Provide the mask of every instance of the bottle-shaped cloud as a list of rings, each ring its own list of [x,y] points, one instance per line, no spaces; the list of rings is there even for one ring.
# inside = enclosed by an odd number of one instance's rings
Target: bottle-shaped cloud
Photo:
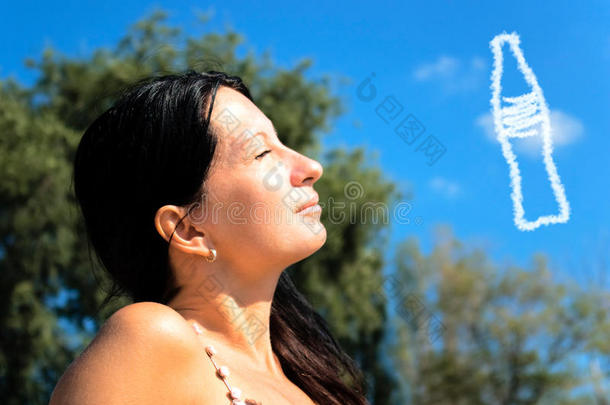
[[[527,63],[519,46],[520,42],[519,36],[515,33],[509,34],[503,33],[494,37],[490,45],[494,58],[494,67],[491,78],[492,97],[491,104],[497,138],[501,144],[503,154],[509,166],[512,192],[511,196],[513,203],[514,221],[518,229],[525,231],[531,231],[542,225],[567,222],[570,214],[570,207],[568,202],[555,165],[552,158],[552,149],[551,126],[549,110],[542,91],[533,72]],[[515,153],[509,140],[513,138],[525,138],[528,137],[541,137],[543,147],[541,153],[555,199],[559,206],[559,214],[542,216],[533,221],[526,220],[523,205],[523,197],[521,185],[521,176]],[[503,97],[501,81],[504,68],[504,57],[501,46],[508,42],[513,57],[516,58],[518,68],[530,91],[518,97]]]

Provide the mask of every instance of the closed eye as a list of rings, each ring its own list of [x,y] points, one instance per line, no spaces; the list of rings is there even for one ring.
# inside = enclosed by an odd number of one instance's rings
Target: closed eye
[[[263,152],[257,156],[256,157],[255,159],[258,159],[262,157],[268,153],[272,151],[271,150],[267,150]]]

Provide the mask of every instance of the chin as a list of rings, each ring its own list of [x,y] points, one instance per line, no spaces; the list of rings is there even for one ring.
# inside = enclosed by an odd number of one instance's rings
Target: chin
[[[302,260],[310,256],[320,249],[325,243],[327,239],[327,231],[323,224],[317,219],[310,218],[307,222],[301,222],[293,225],[291,230],[277,245],[283,245],[283,249],[290,257],[291,264]]]
[[[300,228],[299,233],[302,235],[300,244],[305,250],[309,252],[307,255],[308,256],[314,253],[322,247],[326,241],[327,237],[327,233],[326,229],[320,220],[312,218],[300,224],[299,223]]]

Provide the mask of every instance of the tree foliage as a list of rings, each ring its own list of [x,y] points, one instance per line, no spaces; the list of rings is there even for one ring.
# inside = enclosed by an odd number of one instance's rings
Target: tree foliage
[[[410,404],[605,404],[603,394],[598,392],[597,403],[591,389],[592,380],[588,369],[593,358],[602,361],[608,374],[610,347],[607,337],[610,330],[610,292],[603,288],[562,282],[554,277],[545,255],[539,254],[532,259],[532,268],[525,269],[514,266],[501,267],[490,262],[485,252],[479,249],[469,250],[445,229],[439,228],[439,241],[429,256],[423,256],[415,240],[406,241],[401,246],[396,257],[396,276],[402,285],[409,285],[407,299],[399,299],[397,324],[399,338],[394,349],[397,368],[405,380]],[[587,396],[572,394],[588,390]],[[440,321],[442,328],[435,328]],[[420,305],[414,304],[415,297]]]
[[[311,155],[319,153],[319,134],[328,131],[332,120],[342,112],[342,101],[329,93],[330,76],[314,80],[305,77],[312,60],[304,59],[290,70],[275,66],[266,52],[260,60],[250,51],[242,59],[235,56],[243,38],[235,32],[205,34],[201,38],[183,37],[180,29],[165,25],[166,12],[157,11],[136,23],[114,49],[98,49],[89,57],[82,59],[70,58],[49,47],[44,50],[41,60],[26,60],[27,65],[39,72],[39,78],[32,88],[24,89],[12,81],[5,82],[0,104],[1,151],[0,164],[4,174],[2,185],[2,255],[0,259],[2,283],[2,351],[0,375],[2,403],[45,403],[56,381],[68,364],[90,340],[100,325],[115,309],[129,302],[123,298],[99,313],[98,308],[103,299],[108,282],[103,272],[92,272],[82,226],[70,187],[71,164],[80,136],[89,123],[111,105],[125,86],[143,77],[187,70],[223,70],[243,78],[250,88],[256,104],[273,121],[283,144]],[[375,224],[351,224],[347,226],[329,223],[329,247],[314,258],[290,269],[302,290],[330,320],[336,336],[355,358],[366,351],[369,379],[373,388],[375,379],[391,382],[388,371],[374,368],[384,321],[380,314],[383,308],[360,299],[358,308],[345,303],[364,292],[340,287],[366,277],[377,277],[382,268],[381,258],[371,247],[382,227]],[[377,169],[363,166],[363,150],[350,152],[338,151],[318,157],[324,159],[326,174],[317,189],[323,202],[331,194],[342,195],[346,174],[359,180],[371,196],[381,201],[390,200],[394,188]]]
[[[370,202],[380,204],[390,213],[392,204],[406,197],[370,160],[363,149],[321,151],[319,136],[330,129],[332,120],[343,112],[343,102],[328,91],[333,78],[309,79],[306,72],[313,62],[305,58],[289,69],[276,66],[267,51],[259,58],[249,49],[242,58],[237,56],[244,39],[237,32],[207,33],[199,37],[186,37],[179,28],[166,25],[166,13],[159,10],[133,25],[113,49],[99,48],[86,58],[70,58],[51,48],[45,49],[40,60],[27,60],[26,64],[40,73],[32,88],[24,88],[12,79],[0,82],[0,287],[0,403],[9,404],[46,404],[58,377],[88,343],[106,317],[129,301],[124,298],[98,312],[109,282],[101,271],[92,271],[82,225],[71,189],[71,163],[83,130],[116,99],[122,88],[143,77],[187,70],[223,70],[242,77],[249,86],[256,104],[273,122],[283,143],[324,162],[324,176],[315,184],[326,213],[323,217],[328,236],[325,247],[288,270],[301,290],[328,321],[343,347],[360,363],[367,377],[371,404],[549,404],[604,403],[609,351],[608,291],[555,282],[544,256],[535,257],[533,269],[503,268],[493,265],[482,251],[468,252],[452,237],[441,240],[429,256],[424,255],[415,241],[408,240],[400,248],[389,280],[382,254],[388,247],[388,218],[372,216]],[[592,358],[599,364],[595,387],[598,403],[592,395],[572,393],[591,381],[583,367]],[[204,25],[209,16],[202,14],[199,18]]]

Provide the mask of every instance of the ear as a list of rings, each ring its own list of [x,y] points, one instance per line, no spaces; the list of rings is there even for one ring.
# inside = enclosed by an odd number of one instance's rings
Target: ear
[[[185,253],[205,256],[209,255],[211,246],[207,246],[209,241],[205,236],[203,229],[196,228],[187,214],[187,210],[183,207],[172,205],[165,205],[157,210],[154,221],[155,227],[161,236],[168,242],[171,235],[171,245]],[[180,221],[183,216],[185,218]]]

